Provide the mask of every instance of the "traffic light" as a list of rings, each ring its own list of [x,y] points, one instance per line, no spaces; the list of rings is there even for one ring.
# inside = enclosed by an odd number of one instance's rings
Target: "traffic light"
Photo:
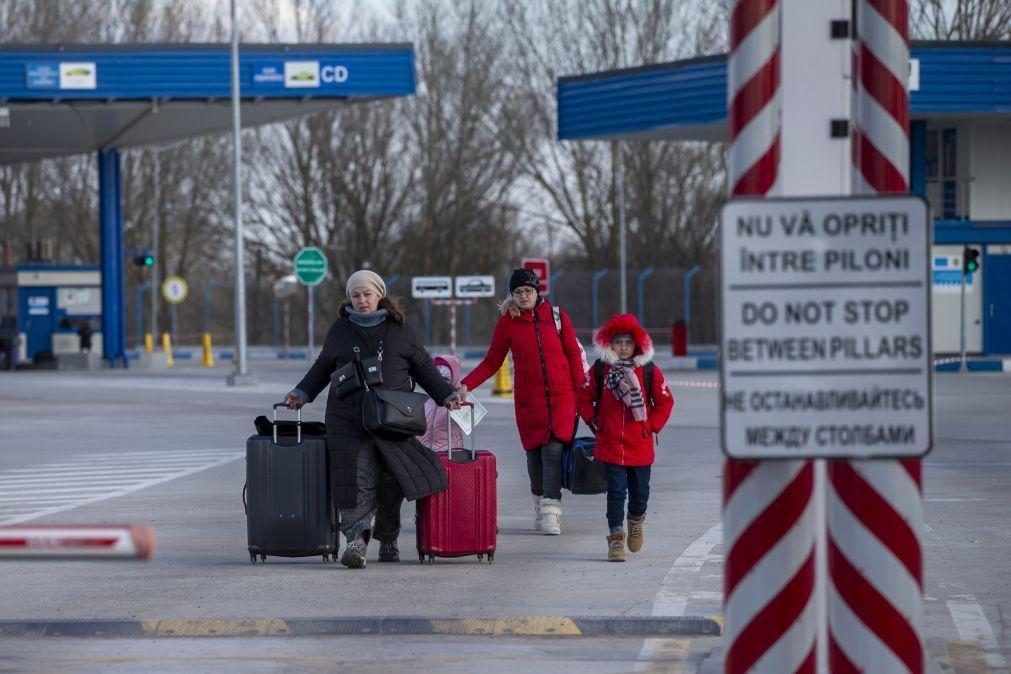
[[[144,253],[133,257],[133,261],[135,266],[144,267],[149,267],[154,265],[155,260],[154,256],[150,253]]]
[[[978,271],[980,266],[979,260],[980,250],[973,248],[965,247],[963,251],[963,274],[970,274]]]

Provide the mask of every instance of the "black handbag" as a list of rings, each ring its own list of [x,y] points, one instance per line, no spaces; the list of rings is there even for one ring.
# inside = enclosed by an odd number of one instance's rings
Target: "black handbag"
[[[421,393],[391,389],[367,388],[362,401],[362,418],[364,427],[370,432],[375,434],[404,437],[421,435],[425,433],[427,425],[424,407],[428,396]]]
[[[362,380],[357,362],[350,362],[331,373],[331,387],[337,397],[343,397],[353,392],[360,390],[363,386]]]
[[[395,389],[373,388],[368,383],[370,377],[363,372],[361,378],[366,390],[362,399],[362,425],[371,433],[398,439],[425,434],[427,427],[425,406],[428,396],[422,393]],[[366,359],[366,363],[373,362],[382,364],[382,342],[380,342],[379,352],[376,358]],[[356,346],[356,364],[360,367],[364,366]]]

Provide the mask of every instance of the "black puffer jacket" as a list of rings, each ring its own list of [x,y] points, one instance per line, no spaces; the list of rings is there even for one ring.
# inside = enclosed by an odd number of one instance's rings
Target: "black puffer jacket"
[[[335,507],[352,508],[356,501],[356,464],[359,446],[367,442],[374,443],[388,469],[396,479],[408,500],[414,500],[444,490],[448,484],[444,468],[436,455],[413,438],[392,440],[372,436],[362,425],[361,410],[363,391],[357,391],[338,399],[332,387],[327,402],[325,419],[331,467],[331,488]],[[355,359],[354,347],[358,345],[363,358],[377,353],[381,342],[383,351],[382,369],[384,388],[410,389],[412,379],[441,406],[454,393],[453,387],[443,379],[412,329],[389,318],[374,328],[361,328],[343,316],[331,325],[319,356],[297,387],[312,402],[329,383],[332,372]]]

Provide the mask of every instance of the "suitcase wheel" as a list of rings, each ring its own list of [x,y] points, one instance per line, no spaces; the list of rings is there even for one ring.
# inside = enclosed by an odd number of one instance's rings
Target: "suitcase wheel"
[[[265,554],[261,554],[260,557],[262,563],[265,563],[267,558],[267,555]]]
[[[489,564],[493,563],[494,559],[494,552],[490,552],[489,554],[488,552],[488,560]]]
[[[256,554],[254,553],[250,553],[250,562],[255,565],[256,563]]]
[[[428,562],[430,565],[434,565],[435,561],[435,556],[430,554],[428,557]]]
[[[482,554],[478,554],[477,557],[478,561],[481,562],[483,561],[484,557],[484,555]]]
[[[422,565],[425,561],[425,556],[423,553],[419,552],[419,563],[422,563]]]
[[[325,564],[329,562],[330,560],[330,556],[327,552],[322,555],[322,562]]]

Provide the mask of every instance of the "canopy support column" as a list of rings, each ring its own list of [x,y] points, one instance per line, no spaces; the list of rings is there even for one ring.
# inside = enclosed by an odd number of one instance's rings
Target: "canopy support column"
[[[113,148],[98,151],[100,242],[102,271],[102,327],[103,353],[112,368],[119,363],[127,367],[124,280],[124,261],[122,215],[122,193],[119,151]]]

